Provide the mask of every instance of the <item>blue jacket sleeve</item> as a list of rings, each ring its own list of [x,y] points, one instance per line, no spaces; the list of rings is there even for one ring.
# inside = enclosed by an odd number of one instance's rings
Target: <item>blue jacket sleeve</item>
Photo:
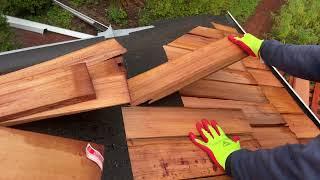
[[[262,45],[260,50],[260,54],[265,63],[273,66],[296,77],[309,80],[320,82],[320,46],[316,45],[295,45],[283,44],[277,41],[273,40],[265,40]]]
[[[306,145],[298,144],[291,145],[287,145],[272,149],[268,150],[264,150],[250,151],[244,149],[237,151],[233,152],[228,158],[226,164],[226,170],[227,174],[231,176],[235,179],[244,179],[248,180],[253,179],[253,180],[260,179],[258,180],[271,179],[288,179],[292,180],[297,179],[305,179],[312,180],[320,178],[320,135]]]

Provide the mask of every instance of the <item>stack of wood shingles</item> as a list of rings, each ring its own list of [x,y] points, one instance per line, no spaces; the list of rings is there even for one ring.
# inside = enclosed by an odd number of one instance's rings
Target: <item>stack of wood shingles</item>
[[[14,72],[0,76],[0,120],[2,126],[7,126],[29,122],[59,116],[83,112],[106,107],[129,103],[130,102],[125,73],[119,68],[118,64],[122,59],[121,55],[127,51],[116,40],[108,40],[54,59]],[[88,142],[78,141],[5,128],[0,128],[2,150],[0,156],[3,160],[0,166],[1,174],[1,179],[71,179],[100,179],[101,175],[101,170],[97,165],[86,157],[85,149]],[[99,145],[94,145],[94,147],[103,152],[103,146]]]
[[[54,117],[82,112],[111,106],[130,103],[125,74],[117,64],[122,60],[121,55],[127,51],[116,40],[108,40],[43,63],[38,64],[21,70],[0,76],[0,117],[1,125],[8,126]]]
[[[305,115],[282,85],[273,75],[268,67],[255,58],[247,57],[234,45],[225,38],[228,34],[239,34],[233,28],[213,23],[215,28],[198,27],[174,41],[164,46],[169,62],[156,68],[128,80],[129,89],[131,97],[131,104],[136,105],[149,100],[154,101],[176,90],[180,90],[184,107],[126,107],[122,109],[133,173],[135,179],[184,179],[216,176],[214,178],[228,179],[221,170],[211,163],[207,155],[189,141],[187,134],[191,131],[196,132],[195,126],[196,122],[202,119],[215,119],[228,135],[239,135],[242,148],[253,150],[264,148],[270,148],[289,143],[303,143],[318,135],[319,131],[310,119]],[[219,71],[214,72],[222,66],[221,59],[231,62],[227,67]],[[171,71],[167,69],[172,67],[176,68]],[[204,68],[201,63],[206,63]]]

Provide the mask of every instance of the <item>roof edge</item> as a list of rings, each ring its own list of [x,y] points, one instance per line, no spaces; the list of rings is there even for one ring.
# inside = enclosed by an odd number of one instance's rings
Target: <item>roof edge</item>
[[[311,109],[306,105],[302,99],[297,93],[285,79],[275,67],[267,65],[270,67],[270,68],[272,72],[276,77],[282,84],[289,93],[293,98],[306,115],[311,119],[318,128],[320,128],[320,121]],[[228,10],[227,12],[229,16],[234,22],[242,32],[242,33],[246,33],[246,32],[243,28]]]
[[[101,36],[94,36],[90,38],[80,39],[78,39],[66,41],[54,43],[47,44],[36,46],[29,47],[18,49],[8,51],[0,52],[0,56],[10,54],[21,52],[29,50],[37,49],[41,48],[48,47],[70,43],[80,41],[89,40],[87,39],[101,38]]]

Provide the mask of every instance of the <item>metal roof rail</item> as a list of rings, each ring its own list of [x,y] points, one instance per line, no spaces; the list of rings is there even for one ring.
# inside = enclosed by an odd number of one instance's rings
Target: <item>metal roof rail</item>
[[[126,36],[133,32],[136,32],[152,28],[154,28],[154,26],[147,26],[134,28],[126,29],[113,30],[112,26],[110,25],[107,26],[103,24],[76,10],[68,6],[57,0],[53,0],[53,2],[68,11],[82,20],[86,22],[97,29],[97,30],[102,31],[98,33],[98,36],[103,36],[106,38],[111,38],[115,37]]]
[[[85,38],[91,38],[96,36],[88,34],[87,34],[71,30],[53,26],[45,24],[32,21],[24,19],[14,17],[10,16],[6,16],[7,21],[11,27],[17,28],[38,33],[43,34],[45,30],[56,33],[72,37],[84,39]]]
[[[64,9],[68,11],[79,18],[88,23],[97,29],[97,30],[102,31],[106,31],[110,28],[109,27],[97,21],[82,13],[68,6],[57,0],[53,0],[54,4],[55,3]]]
[[[29,47],[18,49],[8,51],[0,52],[0,56],[10,54],[12,54],[25,51],[37,49],[41,48],[50,47],[54,46],[61,45],[69,43],[81,41],[95,38],[99,38],[98,36],[94,36],[90,38],[70,40],[61,42],[47,44],[35,46]]]

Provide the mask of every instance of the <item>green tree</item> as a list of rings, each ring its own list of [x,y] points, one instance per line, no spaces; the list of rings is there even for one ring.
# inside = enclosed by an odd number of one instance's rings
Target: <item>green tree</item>
[[[4,1],[0,3],[1,4],[1,8],[5,14],[16,16],[34,15],[38,15],[42,13],[48,9],[52,4],[52,1],[50,0],[1,0]]]
[[[53,4],[52,0],[2,0],[4,1],[1,5],[0,9],[1,11],[1,8],[5,15],[10,15],[35,21],[65,28],[71,28],[71,23],[73,16],[71,13],[65,10],[58,6]]]
[[[320,31],[320,15],[319,11],[320,7],[320,1],[316,0],[289,0],[286,5],[281,8],[279,15],[275,16],[275,22],[272,29],[272,37],[285,43],[300,44],[320,44],[320,39],[319,35]]]
[[[53,5],[52,7],[45,12],[43,14],[34,16],[35,15],[24,17],[30,20],[38,22],[52,25],[60,27],[69,29],[72,28],[71,25],[73,15],[69,12],[56,5]]]
[[[17,48],[17,44],[14,41],[14,36],[7,22],[6,23],[6,19],[0,12],[0,52],[5,51],[11,50]]]
[[[260,0],[191,0],[193,1],[187,0],[146,0],[145,7],[141,10],[140,17],[140,24],[149,24],[155,20],[164,19],[169,19],[178,17],[191,16],[203,14],[219,15],[224,14],[228,10],[230,10],[234,16],[238,18],[240,22],[244,22],[254,11],[256,7]]]
[[[122,26],[127,25],[128,21],[127,20],[128,17],[126,12],[122,7],[120,2],[116,0],[112,0],[110,3],[109,7],[106,10],[106,18],[117,24]]]

